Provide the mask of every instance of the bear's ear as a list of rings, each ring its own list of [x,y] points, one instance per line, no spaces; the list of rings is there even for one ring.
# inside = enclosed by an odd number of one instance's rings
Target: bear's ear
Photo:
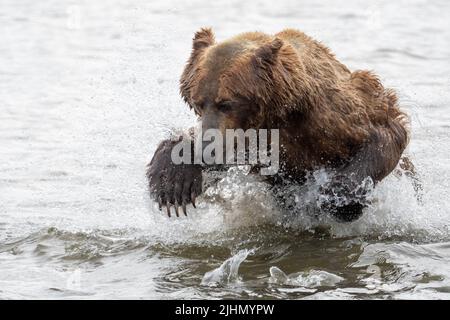
[[[275,38],[275,39],[268,43],[263,45],[256,50],[255,55],[257,59],[257,61],[263,64],[268,64],[266,63],[272,64],[275,62],[279,51],[283,45],[283,41],[279,38]]]
[[[214,35],[211,28],[203,28],[201,29],[195,33],[195,35],[193,39],[193,49],[196,50],[202,49],[210,46],[214,44],[215,40]]]

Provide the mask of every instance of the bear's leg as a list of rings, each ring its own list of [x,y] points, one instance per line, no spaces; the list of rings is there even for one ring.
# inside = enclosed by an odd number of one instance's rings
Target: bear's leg
[[[367,197],[372,185],[369,178],[368,183],[358,182],[353,175],[347,176],[341,172],[338,172],[331,178],[333,179],[320,189],[319,205],[320,209],[330,214],[340,222],[350,222],[359,218],[362,214],[364,209],[369,203]]]
[[[395,168],[399,161],[407,142],[407,135],[406,131],[399,127],[392,128],[388,127],[381,127],[373,131],[369,141],[353,156],[351,160],[341,167],[337,169],[330,182],[321,188],[321,194],[319,205],[340,221],[352,221],[360,217],[364,208],[369,204],[367,197],[374,185],[385,177]]]
[[[179,207],[181,207],[184,214],[187,215],[186,206],[191,203],[195,208],[195,198],[202,193],[202,167],[198,164],[174,164],[171,157],[172,150],[176,144],[180,141],[181,137],[177,140],[165,140],[161,142],[148,166],[147,175],[149,186],[149,190],[152,197],[158,202],[160,210],[165,206],[169,217],[171,216],[170,207],[174,207],[176,215],[179,216]]]

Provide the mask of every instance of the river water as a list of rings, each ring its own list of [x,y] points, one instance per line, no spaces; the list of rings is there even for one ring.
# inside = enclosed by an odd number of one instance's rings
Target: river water
[[[353,1],[227,1],[115,1],[3,0],[0,5],[0,217],[0,298],[76,299],[135,298],[152,299],[185,298],[380,299],[450,299],[450,213],[448,201],[450,193],[450,62],[450,5],[448,1]],[[422,203],[417,200],[410,182],[404,178],[390,176],[374,189],[374,202],[359,221],[344,225],[326,217],[314,218],[305,212],[291,218],[279,213],[268,194],[266,185],[238,170],[233,170],[201,198],[197,209],[188,208],[189,218],[167,218],[148,198],[144,169],[158,142],[174,130],[192,126],[196,120],[178,94],[178,79],[190,51],[192,34],[202,26],[212,26],[219,40],[244,31],[258,30],[273,33],[287,27],[298,28],[328,45],[350,69],[371,69],[377,72],[385,85],[397,90],[402,106],[412,118],[412,137],[408,152],[418,169],[423,186]],[[309,190],[304,190],[302,201],[308,201]]]

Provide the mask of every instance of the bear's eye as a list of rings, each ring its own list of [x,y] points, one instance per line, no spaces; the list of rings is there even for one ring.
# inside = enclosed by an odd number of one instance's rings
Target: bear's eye
[[[227,112],[231,110],[233,105],[232,101],[221,101],[221,102],[217,104],[217,108],[221,111],[223,112]]]

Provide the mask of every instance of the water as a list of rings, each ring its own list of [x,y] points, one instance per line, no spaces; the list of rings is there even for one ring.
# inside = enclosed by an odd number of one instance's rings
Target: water
[[[80,299],[107,298],[258,298],[356,299],[363,298],[411,298],[450,299],[450,214],[448,205],[450,173],[450,92],[450,6],[447,1],[377,1],[369,5],[364,1],[346,1],[335,7],[333,1],[226,2],[122,1],[3,1],[0,5],[0,102],[0,298]],[[312,218],[306,210],[294,218],[281,214],[268,194],[266,185],[238,170],[229,173],[199,201],[199,209],[188,208],[189,218],[169,219],[149,201],[146,189],[145,168],[159,142],[172,130],[192,126],[196,119],[178,96],[178,78],[189,53],[193,33],[202,26],[212,26],[219,40],[243,31],[256,30],[275,32],[287,27],[299,28],[331,47],[339,59],[353,69],[363,68],[376,70],[384,83],[398,91],[403,108],[412,116],[412,137],[408,152],[418,168],[424,188],[422,204],[417,201],[411,183],[404,178],[389,177],[374,189],[374,202],[361,219],[349,224],[340,224],[326,217]],[[314,186],[310,185],[298,198],[299,204],[307,204]]]

